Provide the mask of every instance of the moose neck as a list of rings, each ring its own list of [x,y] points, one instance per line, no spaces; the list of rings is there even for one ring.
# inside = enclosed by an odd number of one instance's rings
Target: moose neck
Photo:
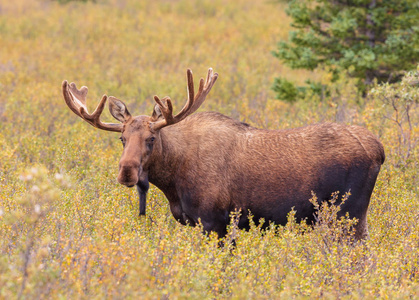
[[[179,124],[175,124],[161,129],[159,135],[160,135],[159,142],[155,144],[152,154],[150,158],[150,163],[148,169],[149,181],[164,192],[173,186],[175,178],[175,175],[179,166],[184,158],[186,144],[183,143],[184,139],[184,134],[180,127],[183,127]]]

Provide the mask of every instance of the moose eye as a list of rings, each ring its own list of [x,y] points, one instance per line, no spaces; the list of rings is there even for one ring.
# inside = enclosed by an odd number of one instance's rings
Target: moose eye
[[[147,149],[148,151],[152,151],[154,142],[155,141],[155,137],[151,137],[147,139],[146,142]]]
[[[125,141],[122,136],[118,138],[121,140],[121,141],[124,147],[125,147]]]

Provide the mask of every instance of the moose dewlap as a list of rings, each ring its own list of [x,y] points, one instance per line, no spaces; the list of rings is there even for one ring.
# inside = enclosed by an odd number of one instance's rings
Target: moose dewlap
[[[367,210],[379,170],[385,159],[383,146],[375,136],[362,127],[328,123],[319,124],[288,130],[267,130],[255,128],[215,112],[204,112],[193,114],[202,104],[217,79],[218,74],[209,69],[206,80],[201,78],[198,91],[195,95],[192,72],[187,70],[188,96],[186,104],[178,114],[174,116],[171,100],[167,97],[161,99],[155,96],[156,104],[151,116],[132,116],[123,102],[113,97],[109,97],[109,108],[111,113],[120,123],[104,123],[100,121],[100,115],[104,108],[107,98],[105,94],[94,112],[89,115],[86,105],[87,87],[77,89],[75,84],[64,81],[62,87],[65,101],[72,111],[91,125],[97,128],[121,133],[121,140],[124,148],[119,165],[118,181],[129,187],[137,186],[139,192],[140,214],[145,214],[147,190],[150,182],[162,190],[168,200],[173,217],[183,224],[196,225],[200,220],[206,232],[215,231],[220,238],[226,235],[226,228],[230,221],[230,213],[237,210],[242,212],[238,225],[241,229],[250,227],[247,212],[251,212],[256,222],[261,218],[276,224],[285,224],[290,211],[293,207],[298,221],[305,219],[313,223],[314,206],[309,200],[313,191],[320,201],[329,199],[336,190],[344,193],[350,190],[351,196],[343,205],[341,212],[359,220],[356,226],[356,239],[367,236]]]

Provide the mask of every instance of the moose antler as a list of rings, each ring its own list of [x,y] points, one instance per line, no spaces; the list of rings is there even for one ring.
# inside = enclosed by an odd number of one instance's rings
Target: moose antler
[[[165,120],[160,120],[153,123],[153,129],[156,130],[163,128],[163,127],[177,123],[181,121],[191,114],[195,112],[202,104],[205,100],[206,97],[215,83],[218,77],[218,73],[213,72],[212,68],[209,68],[206,80],[202,78],[200,80],[198,93],[195,96],[192,71],[189,69],[187,70],[188,92],[188,98],[186,103],[180,112],[175,116],[173,116],[173,108],[170,97],[166,97],[161,100],[158,96],[154,96],[154,99],[159,106]]]
[[[77,115],[91,125],[97,128],[109,131],[120,132],[124,129],[122,124],[109,123],[104,123],[100,121],[100,116],[105,106],[107,99],[106,95],[103,96],[97,107],[92,114],[89,114],[87,109],[86,102],[86,97],[88,90],[88,88],[84,86],[79,90],[74,83],[69,84],[65,80],[62,84],[62,89],[64,98],[66,103],[71,110]]]

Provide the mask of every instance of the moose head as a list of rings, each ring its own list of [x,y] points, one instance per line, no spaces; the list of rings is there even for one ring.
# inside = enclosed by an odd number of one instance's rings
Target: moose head
[[[218,75],[210,67],[205,81],[201,78],[199,84],[199,89],[195,95],[192,71],[188,68],[187,73],[187,84],[188,98],[186,103],[179,113],[173,116],[173,108],[171,100],[168,96],[161,99],[157,96],[153,96],[156,103],[151,116],[142,115],[136,116],[132,116],[127,107],[122,101],[114,97],[103,96],[94,112],[90,114],[87,109],[86,103],[86,99],[88,88],[84,86],[78,89],[74,83],[63,82],[62,89],[65,101],[69,108],[77,115],[91,125],[97,128],[108,131],[120,132],[123,146],[123,152],[119,164],[119,169],[118,182],[128,187],[132,187],[136,185],[140,195],[140,215],[145,214],[145,208],[146,194],[149,187],[148,174],[149,167],[153,161],[153,150],[156,146],[161,148],[160,130],[165,127],[178,123],[197,110],[204,101],[217,79]],[[100,116],[109,98],[109,110],[113,117],[121,123],[105,123],[100,120]]]

